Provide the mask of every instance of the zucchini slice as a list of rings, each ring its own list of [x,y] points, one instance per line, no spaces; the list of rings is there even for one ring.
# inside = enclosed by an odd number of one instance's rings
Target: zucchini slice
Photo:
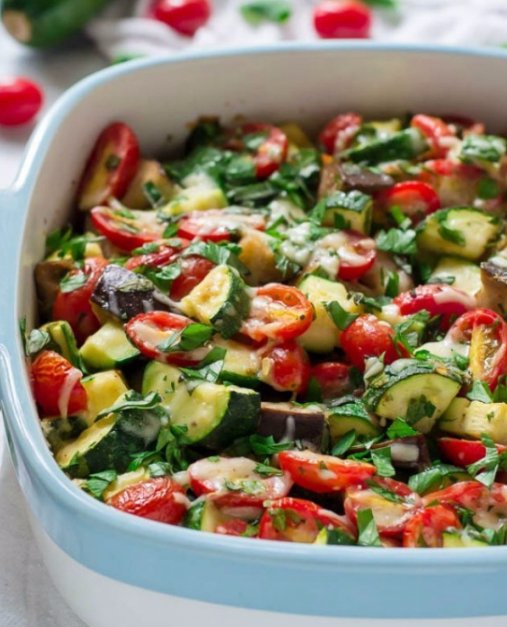
[[[179,369],[154,361],[146,367],[143,379],[143,393],[156,392],[160,394],[163,406],[168,410],[173,424],[185,426],[187,430],[185,436],[188,441],[213,450],[219,450],[224,448],[237,438],[254,433],[258,424],[260,412],[260,395],[254,390],[237,387],[233,385],[225,385],[203,382],[189,392]]]
[[[414,359],[400,359],[385,367],[383,371],[369,381],[363,400],[367,408],[382,418],[393,420],[399,417],[406,419],[413,427],[423,433],[430,432],[435,422],[447,408],[462,386],[462,377],[458,370],[439,363]]]
[[[347,159],[356,163],[364,163],[372,165],[389,161],[410,159],[426,151],[428,146],[422,134],[418,129],[412,128],[408,128],[391,134],[385,135],[373,141],[361,144],[344,152],[342,156]]]
[[[210,499],[205,499],[194,502],[188,510],[183,523],[185,527],[196,530],[202,531],[215,532],[219,524],[229,521],[230,517],[225,516]]]
[[[188,295],[181,300],[180,307],[183,313],[203,323],[211,325],[226,339],[235,335],[239,330],[243,320],[248,314],[250,302],[245,283],[236,269],[226,265],[219,265],[214,268]]]
[[[224,364],[219,379],[236,385],[255,388],[259,386],[260,382],[257,375],[261,368],[261,360],[258,353],[249,346],[231,340],[227,340],[217,337],[214,341],[214,345],[225,349]]]
[[[443,548],[479,548],[489,546],[487,542],[471,536],[465,531],[461,530],[451,531],[449,530],[444,532],[442,536],[443,542]]]
[[[417,228],[417,244],[421,251],[438,255],[451,255],[475,261],[483,257],[487,250],[498,238],[502,229],[502,224],[498,217],[482,210],[471,207],[454,207],[452,208],[442,209],[428,216]]]
[[[111,369],[116,367],[120,367],[136,358],[140,353],[138,349],[130,342],[125,333],[121,324],[113,322],[106,322],[97,332],[89,336],[79,351],[81,356],[87,367],[97,370]]]
[[[507,403],[483,403],[479,401],[470,401],[464,398],[455,398],[438,421],[438,427],[443,431],[461,436],[480,440],[482,434],[488,435],[498,444],[507,444]]]
[[[227,198],[222,190],[212,178],[203,173],[195,173],[186,177],[183,181],[184,188],[179,191],[168,204],[164,206],[160,209],[161,213],[171,217],[195,211],[202,211],[225,208],[228,204]]]
[[[326,209],[322,223],[323,225],[343,229],[351,229],[360,233],[369,234],[371,226],[373,205],[371,196],[365,194],[357,190],[347,192],[340,191],[328,197],[324,201]]]
[[[98,414],[104,410],[110,407],[124,394],[128,391],[128,389],[121,373],[116,370],[110,370],[91,375],[83,378],[81,382],[86,391],[88,400],[88,411],[89,423],[91,424]]]
[[[81,369],[81,361],[74,333],[70,325],[67,321],[54,321],[46,324],[41,327],[41,331],[47,332],[55,346],[56,350],[74,366]]]
[[[482,288],[481,274],[480,267],[476,264],[466,260],[455,257],[442,257],[431,274],[428,282],[433,283],[440,281],[444,283],[448,283],[475,298]]]
[[[340,439],[348,431],[353,430],[359,435],[363,435],[367,437],[374,437],[380,433],[380,427],[376,418],[368,412],[360,402],[351,400],[329,410],[326,417],[331,438],[334,443]]]
[[[76,439],[89,425],[86,419],[81,416],[70,416],[66,418],[43,418],[41,421],[42,430],[46,439],[49,444],[52,451],[56,453],[71,441]]]

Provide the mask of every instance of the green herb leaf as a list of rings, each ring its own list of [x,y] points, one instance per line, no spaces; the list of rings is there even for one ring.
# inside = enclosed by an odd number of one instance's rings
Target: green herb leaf
[[[180,367],[180,371],[184,374],[185,378],[190,381],[195,380],[196,382],[203,381],[214,383],[218,380],[223,367],[226,349],[219,347],[215,347],[208,354],[199,364],[196,368],[192,368]]]
[[[505,455],[500,456],[493,440],[486,434],[481,434],[481,440],[485,447],[485,454],[483,458],[472,464],[467,467],[467,471],[478,481],[490,488],[495,480],[496,474]]]
[[[500,161],[506,152],[506,143],[504,139],[500,137],[491,135],[477,135],[469,134],[464,139],[461,148],[461,152],[460,156],[461,160],[467,163],[474,162],[483,162],[496,163]]]
[[[418,435],[419,432],[412,428],[404,419],[400,418],[396,418],[388,428],[386,433],[388,438],[391,439],[403,438]]]
[[[398,0],[364,0],[365,3],[375,8],[388,9],[394,10],[399,8],[399,4]]]
[[[278,468],[267,465],[263,463],[258,463],[255,468],[256,473],[266,477],[277,476],[283,476],[283,471]]]
[[[454,466],[439,463],[430,468],[426,469],[420,473],[410,476],[408,483],[409,487],[415,492],[421,495],[424,495],[443,488],[447,477],[456,473],[462,473],[463,470]]]
[[[213,327],[199,323],[192,323],[183,329],[174,333],[156,347],[163,352],[188,351],[195,350],[208,342],[215,332]]]
[[[392,465],[391,458],[391,449],[389,446],[381,448],[371,449],[371,456],[373,463],[377,469],[377,474],[382,477],[391,477],[395,475],[395,471]]]
[[[474,401],[478,401],[484,403],[489,403],[493,402],[493,397],[490,389],[488,385],[485,381],[474,381],[471,389],[467,395],[467,399]]]
[[[340,457],[344,455],[354,444],[356,440],[357,436],[356,432],[353,428],[340,438],[333,447],[331,452],[333,456]]]
[[[290,3],[285,0],[257,0],[243,4],[240,8],[240,11],[244,19],[249,23],[253,25],[257,25],[266,21],[277,23],[284,23],[291,17],[292,11]]]
[[[394,503],[402,503],[404,502],[403,498],[391,490],[388,489],[371,480],[366,482],[370,490],[387,500]]]
[[[236,269],[242,274],[249,274],[248,268],[238,259],[237,255],[241,252],[241,248],[236,244],[225,242],[219,243],[198,241],[191,244],[185,250],[182,255],[186,257],[195,255],[203,257],[211,261],[217,265],[228,265]]]
[[[409,425],[417,424],[422,418],[432,418],[436,408],[434,404],[427,399],[425,395],[420,395],[422,396],[410,400],[407,410],[406,420]]]
[[[114,470],[108,470],[97,473],[91,474],[84,485],[84,489],[97,499],[102,499],[104,493],[111,483],[113,483],[117,478],[117,472]]]
[[[395,272],[390,272],[387,281],[385,285],[385,295],[391,298],[393,298],[397,296],[399,292],[399,273]]]
[[[157,186],[153,182],[149,181],[143,185],[143,193],[153,208],[157,208],[164,205],[166,203],[166,199]]]
[[[447,225],[445,221],[441,221],[439,225],[438,232],[442,238],[460,246],[464,246],[466,243],[465,237],[461,231],[451,228]]]
[[[159,394],[155,392],[151,392],[145,396],[131,390],[118,402],[108,408],[103,410],[97,415],[96,420],[112,413],[118,413],[127,410],[150,410],[160,406],[161,398]]]
[[[350,314],[342,307],[338,301],[331,301],[324,304],[335,325],[342,331],[346,329],[358,316],[357,314]]]
[[[249,443],[252,450],[255,455],[262,457],[270,456],[284,450],[288,450],[294,448],[294,442],[289,441],[276,443],[273,436],[263,436],[256,434],[249,436]]]
[[[33,329],[30,333],[26,339],[25,348],[25,352],[27,356],[34,356],[50,344],[51,340],[50,334],[46,332],[39,329]]]
[[[416,238],[416,232],[412,229],[403,230],[403,229],[392,228],[387,231],[380,231],[376,237],[377,248],[382,251],[389,252],[400,255],[411,255],[417,253]]]
[[[376,524],[371,509],[364,509],[357,512],[357,522],[359,534],[358,541],[358,546],[382,547],[380,540]]]
[[[493,199],[499,196],[501,192],[498,182],[493,179],[489,178],[482,178],[478,184],[477,190],[477,194],[480,199],[487,200]]]
[[[86,274],[82,271],[70,271],[60,282],[60,291],[63,293],[69,293],[81,288],[86,284],[88,278]]]

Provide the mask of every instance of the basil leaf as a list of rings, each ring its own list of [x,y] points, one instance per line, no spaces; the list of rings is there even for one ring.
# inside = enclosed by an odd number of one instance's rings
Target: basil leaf
[[[376,524],[371,509],[364,509],[357,512],[357,524],[359,533],[358,540],[358,546],[382,547],[380,540]]]
[[[399,293],[399,273],[395,272],[390,272],[387,281],[385,285],[385,296],[392,298],[396,297]]]
[[[432,402],[427,399],[425,395],[421,395],[420,397],[411,399],[407,408],[406,421],[409,425],[415,424],[424,418],[431,418],[436,408]]]
[[[30,333],[26,338],[25,347],[25,352],[27,356],[34,356],[46,347],[51,342],[51,338],[49,334],[45,331],[38,329],[33,329]]]
[[[226,349],[219,347],[215,347],[208,354],[199,364],[195,369],[192,368],[180,367],[180,371],[182,372],[187,380],[204,381],[214,383],[218,380],[223,367]]]
[[[442,464],[438,464],[419,473],[411,476],[408,481],[408,485],[412,490],[420,495],[424,495],[443,488],[445,485],[445,478],[454,473],[462,473],[463,470],[454,466]]]
[[[341,331],[345,330],[357,317],[358,319],[358,314],[351,314],[346,311],[337,301],[331,301],[324,304],[334,323]]]
[[[470,401],[477,401],[488,404],[493,402],[493,397],[490,389],[488,385],[485,381],[474,381],[471,389],[466,396]]]
[[[391,490],[388,489],[371,480],[366,482],[370,490],[387,500],[394,503],[402,503],[405,501],[400,496]]]
[[[81,271],[76,272],[71,270],[60,282],[60,291],[63,293],[69,293],[76,290],[82,288],[86,283],[88,278],[86,274]]]
[[[117,472],[114,470],[108,470],[97,473],[91,474],[84,485],[84,489],[97,499],[102,499],[104,493],[111,483],[113,483],[117,478]]]
[[[357,436],[356,432],[353,428],[340,438],[333,447],[331,452],[333,456],[339,457],[345,454],[354,444],[356,440]]]
[[[486,434],[481,434],[481,440],[486,449],[484,457],[471,465],[467,466],[467,471],[478,481],[490,488],[494,481],[501,462],[506,456],[500,456],[493,440]]]
[[[406,421],[401,418],[396,418],[393,422],[388,428],[386,433],[388,438],[391,439],[401,438],[414,436],[419,434],[419,432],[412,428]]]
[[[180,331],[174,333],[156,347],[163,352],[191,351],[201,347],[209,341],[215,332],[213,327],[199,323],[192,323]]]
[[[388,446],[383,448],[371,449],[371,457],[374,464],[377,470],[377,474],[382,477],[391,477],[395,475],[395,471],[392,465],[391,458],[391,448]]]
[[[448,227],[445,221],[441,221],[438,230],[439,235],[444,239],[460,246],[465,246],[466,242],[465,238],[461,231]]]
[[[189,245],[182,254],[182,256],[191,256],[195,255],[203,257],[211,261],[217,265],[229,265],[237,270],[242,274],[249,274],[248,268],[239,260],[237,256],[241,251],[240,246],[228,242],[219,244],[212,242],[197,241]]]
[[[155,408],[160,405],[161,399],[160,395],[156,392],[152,392],[143,397],[142,395],[132,390],[131,389],[119,402],[114,404],[108,408],[103,410],[96,416],[95,420],[112,413],[118,413],[127,410],[150,410]]]
[[[278,468],[270,466],[266,464],[262,463],[258,463],[255,467],[255,472],[260,475],[268,477],[275,476],[283,476],[283,471]]]
[[[253,25],[257,25],[266,21],[277,23],[284,23],[291,17],[292,11],[290,3],[285,0],[257,0],[243,4],[240,8],[240,11],[244,19],[249,23]]]
[[[416,232],[412,229],[408,229],[390,228],[387,232],[382,230],[377,234],[376,238],[377,248],[383,251],[401,255],[411,255],[417,253],[416,238]]]
[[[294,448],[294,442],[289,441],[276,443],[273,436],[263,436],[256,434],[254,434],[248,437],[250,447],[255,455],[262,457],[270,456],[284,450],[288,450]]]

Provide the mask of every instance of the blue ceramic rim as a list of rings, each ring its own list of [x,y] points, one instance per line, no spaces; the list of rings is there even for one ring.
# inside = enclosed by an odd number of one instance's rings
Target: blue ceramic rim
[[[488,568],[507,565],[507,546],[466,551],[456,549],[434,550],[430,551],[344,547],[310,546],[224,537],[156,523],[120,513],[95,501],[75,486],[58,468],[44,442],[27,381],[18,333],[18,306],[4,313],[5,324],[0,331],[0,357],[5,369],[1,379],[2,401],[6,406],[9,425],[31,468],[31,472],[36,472],[55,501],[63,503],[77,515],[84,515],[99,526],[106,525],[132,539],[137,537],[165,544],[173,544],[203,553],[270,561],[281,560],[288,566],[302,563],[314,567],[331,567],[337,563],[356,569],[383,571],[395,567],[399,572],[440,568]],[[507,50],[416,45],[392,45],[361,42],[327,43],[305,44],[290,43],[251,48],[239,48],[209,52],[184,53],[168,58],[141,59],[102,70],[80,81],[61,97],[39,125],[29,142],[21,168],[12,189],[0,192],[0,203],[11,197],[13,206],[22,206],[22,218],[6,211],[8,245],[2,253],[7,265],[2,264],[3,269],[10,266],[11,270],[2,288],[4,303],[7,295],[18,304],[17,281],[21,247],[20,234],[25,226],[28,200],[49,146],[61,121],[88,93],[109,80],[155,66],[224,57],[274,54],[290,52],[352,52],[424,53],[440,55],[455,55],[507,60]],[[16,392],[16,382],[23,381],[22,389]]]

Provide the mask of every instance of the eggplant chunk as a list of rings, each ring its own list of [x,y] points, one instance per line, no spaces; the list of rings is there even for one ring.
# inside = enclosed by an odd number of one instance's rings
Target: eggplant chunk
[[[507,311],[507,265],[496,263],[494,258],[480,264],[481,274],[482,288],[477,296],[479,306],[486,307],[495,311],[503,316]]]
[[[93,292],[91,299],[94,306],[94,310],[100,319],[105,320],[111,317],[126,322],[138,314],[156,310],[170,311],[169,301],[154,285],[150,280],[143,276],[117,265],[108,265],[104,271]]]
[[[345,163],[340,163],[333,161],[322,169],[321,177],[318,194],[320,199],[328,196],[337,191],[343,191],[358,190],[365,193],[373,193],[392,186],[395,182],[393,178],[387,174],[380,172],[375,172],[363,166],[357,164]]]
[[[272,436],[276,442],[285,438],[289,440],[303,440],[307,442],[311,442],[320,447],[324,433],[325,422],[324,413],[317,407],[297,407],[285,402],[275,403],[261,402],[261,414],[257,433],[263,436]]]
[[[60,288],[60,282],[63,278],[74,266],[73,261],[69,259],[48,260],[40,262],[35,266],[34,274],[40,309],[44,317],[49,318],[51,314],[55,300]]]

